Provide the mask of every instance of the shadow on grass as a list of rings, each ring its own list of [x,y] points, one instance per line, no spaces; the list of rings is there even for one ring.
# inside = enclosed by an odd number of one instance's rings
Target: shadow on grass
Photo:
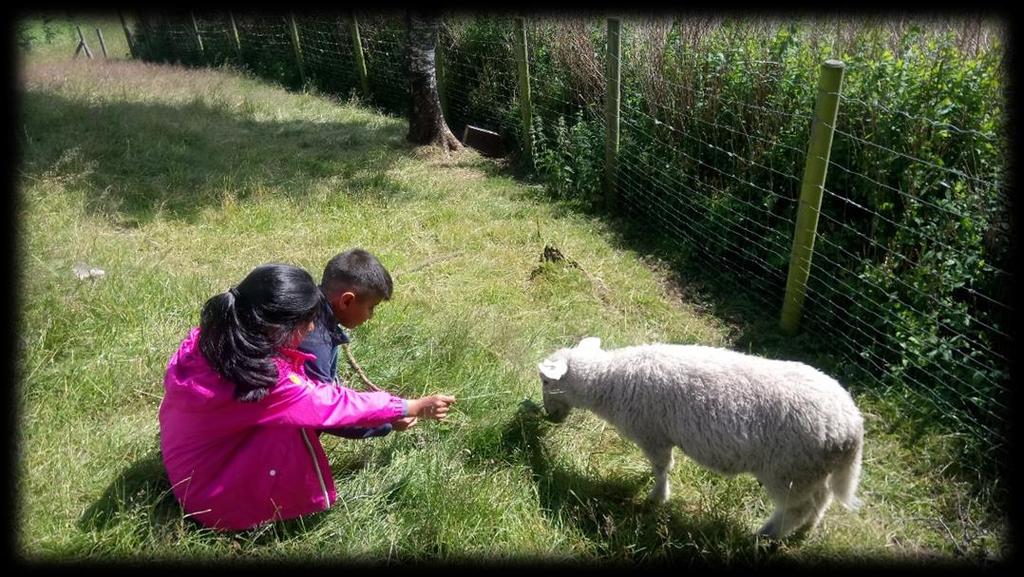
[[[244,531],[215,533],[205,528],[195,520],[186,518],[173,493],[162,460],[160,451],[155,449],[120,473],[92,505],[83,512],[77,524],[82,532],[105,532],[123,526],[129,530],[142,534],[155,534],[178,540],[185,538],[186,534],[202,535],[214,541],[224,540],[249,545],[259,545],[300,536],[318,527],[326,517],[322,512],[299,518],[276,522]]]
[[[140,226],[158,214],[191,222],[204,208],[220,206],[227,194],[240,201],[255,195],[277,195],[299,200],[309,196],[326,183],[331,194],[343,193],[354,198],[391,202],[401,199],[405,191],[400,183],[388,176],[388,169],[399,159],[410,154],[412,147],[404,142],[404,125],[396,119],[374,124],[360,119],[341,122],[255,121],[249,113],[199,101],[177,105],[124,101],[91,103],[50,91],[28,90],[23,93],[19,118],[19,144],[22,151],[21,172],[31,180],[57,179],[85,194],[88,213],[117,216],[122,226]]]
[[[152,527],[169,527],[178,523],[182,516],[182,512],[171,490],[171,486],[164,468],[159,451],[153,451],[148,454],[123,471],[107,488],[103,493],[83,514],[79,520],[78,527],[84,531],[101,531],[110,529],[128,519],[145,518]]]
[[[559,426],[544,419],[538,406],[525,400],[501,431],[499,461],[524,463],[530,468],[543,513],[554,524],[566,524],[578,530],[592,545],[594,558],[658,564],[666,562],[711,565],[736,562],[745,564],[770,561],[779,543],[758,543],[750,529],[732,520],[729,511],[711,511],[694,514],[683,511],[676,500],[660,506],[645,501],[653,478],[649,471],[632,472],[607,478],[579,472],[560,463],[548,453],[543,439],[552,427]],[[483,467],[493,466],[484,452],[470,464]]]

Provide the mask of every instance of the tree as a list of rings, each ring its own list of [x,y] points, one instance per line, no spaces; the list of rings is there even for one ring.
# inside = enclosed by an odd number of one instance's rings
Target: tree
[[[408,55],[411,102],[407,140],[415,144],[426,145],[431,144],[439,146],[448,151],[458,150],[463,146],[450,130],[444,118],[437,89],[435,59],[437,38],[440,21],[439,16],[418,14],[407,13],[408,47]]]

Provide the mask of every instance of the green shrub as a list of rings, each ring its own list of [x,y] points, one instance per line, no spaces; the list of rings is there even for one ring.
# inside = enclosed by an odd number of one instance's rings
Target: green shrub
[[[16,44],[23,52],[30,52],[42,45],[52,45],[59,37],[73,35],[75,31],[71,23],[51,15],[47,15],[36,19],[23,19],[18,21],[16,27]]]

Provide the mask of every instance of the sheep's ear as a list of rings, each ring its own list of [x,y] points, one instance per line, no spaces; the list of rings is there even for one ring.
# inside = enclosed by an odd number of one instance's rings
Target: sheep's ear
[[[568,368],[567,362],[563,359],[559,359],[555,360],[546,360],[538,365],[538,368],[541,374],[546,378],[554,380],[558,380],[567,372]]]
[[[600,350],[601,339],[597,337],[586,337],[580,341],[576,348],[580,350]]]

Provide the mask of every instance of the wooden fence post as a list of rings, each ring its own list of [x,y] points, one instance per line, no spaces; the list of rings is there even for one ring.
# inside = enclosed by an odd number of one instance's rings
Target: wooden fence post
[[[837,60],[827,60],[821,65],[815,109],[806,159],[785,294],[779,326],[785,334],[792,335],[797,332],[805,298],[824,186],[837,115],[839,95],[845,64]]]
[[[522,140],[527,162],[533,164],[533,137],[532,114],[532,101],[530,87],[528,47],[525,21],[525,17],[516,17],[514,35],[519,82],[520,96],[519,101],[523,132]]]
[[[364,98],[369,99],[370,93],[368,83],[368,77],[366,64],[361,42],[358,24],[354,11],[351,15],[352,37],[353,46],[356,68]]]
[[[233,16],[233,12],[229,11],[228,13],[231,29],[238,59],[240,64],[244,67],[244,61],[241,48],[240,39],[235,20]]]
[[[193,12],[190,11],[190,16],[192,24],[194,34],[200,53],[201,58],[205,60],[205,52],[204,47],[199,29]]]
[[[122,25],[123,30],[125,34],[126,40],[130,55],[133,59],[138,57],[136,51],[133,38],[124,18],[122,11],[118,10],[119,19]]]
[[[88,58],[91,59],[93,58],[91,51],[88,47],[84,37],[80,28],[80,26],[76,26],[77,33],[79,38],[79,42],[74,53],[73,58],[77,58],[78,54],[83,50]]]
[[[100,28],[95,28],[96,32],[98,36],[101,48],[102,54],[106,60],[108,56],[102,32]]]
[[[621,26],[619,18],[610,18],[607,22],[606,79],[606,122],[605,157],[606,161],[605,178],[605,194],[604,203],[606,208],[613,209],[617,202],[617,186],[620,110],[620,84],[621,76],[620,63],[621,51],[620,38]]]
[[[304,89],[307,81],[306,77],[300,43],[299,35],[296,22],[293,14],[289,12],[289,18],[292,44],[294,49],[299,70],[301,81]]]

